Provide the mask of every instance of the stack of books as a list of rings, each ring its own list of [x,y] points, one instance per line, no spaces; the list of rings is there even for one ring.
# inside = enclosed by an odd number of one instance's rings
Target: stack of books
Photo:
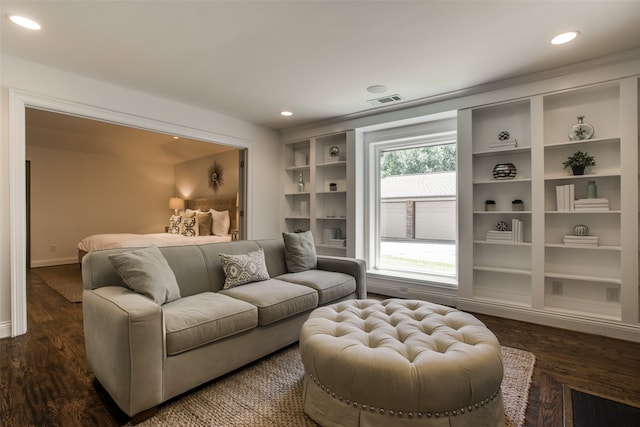
[[[523,225],[522,221],[517,219],[512,219],[512,229],[508,231],[489,230],[486,235],[486,241],[493,243],[523,243]]]
[[[561,212],[570,211],[574,211],[575,188],[574,184],[567,184],[569,185],[556,186],[556,193],[557,211]]]
[[[506,149],[510,148],[514,148],[518,147],[518,142],[516,138],[515,140],[501,141],[494,143],[490,144],[489,148],[492,150]]]
[[[563,240],[565,245],[569,246],[588,247],[598,247],[598,236],[585,236],[565,235]]]
[[[574,201],[574,210],[577,212],[596,212],[609,211],[609,203],[608,199],[604,198],[592,198],[588,199],[579,199]]]

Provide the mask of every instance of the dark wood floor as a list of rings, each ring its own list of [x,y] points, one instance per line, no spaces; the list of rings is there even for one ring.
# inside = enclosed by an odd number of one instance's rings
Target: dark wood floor
[[[81,304],[71,304],[33,275],[28,274],[27,294],[28,306],[28,334],[16,338],[0,340],[0,426],[113,426],[122,425],[128,421],[114,406],[95,381],[86,361],[84,350]],[[483,315],[476,315],[497,335],[501,344],[533,352],[537,359],[530,394],[526,426],[562,427],[563,382],[579,389],[640,406],[640,344],[573,332]]]

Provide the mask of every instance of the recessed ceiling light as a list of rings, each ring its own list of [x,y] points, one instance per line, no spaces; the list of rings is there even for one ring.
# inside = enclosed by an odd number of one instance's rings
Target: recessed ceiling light
[[[570,32],[566,32],[556,35],[551,41],[552,44],[557,45],[567,43],[575,39],[579,35],[579,31],[568,31]]]
[[[288,117],[293,115],[294,114],[290,111],[281,111],[280,114],[282,116]]]
[[[26,17],[10,14],[6,14],[5,16],[14,23],[24,28],[32,30],[40,30],[42,25]]]
[[[367,91],[371,93],[383,93],[387,91],[387,87],[383,85],[374,85],[367,87]]]

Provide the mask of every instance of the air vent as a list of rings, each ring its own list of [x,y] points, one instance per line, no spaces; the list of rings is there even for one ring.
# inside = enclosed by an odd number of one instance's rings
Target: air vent
[[[386,105],[395,102],[403,100],[403,99],[400,95],[396,94],[392,95],[390,95],[375,99],[368,100],[369,103],[374,106]]]

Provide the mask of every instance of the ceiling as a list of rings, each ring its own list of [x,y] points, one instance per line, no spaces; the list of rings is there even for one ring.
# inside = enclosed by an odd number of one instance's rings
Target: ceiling
[[[279,130],[327,120],[378,111],[367,100],[396,93],[404,99],[391,105],[401,107],[404,102],[419,100],[604,56],[640,48],[640,1],[237,1],[6,1],[1,1],[1,13],[24,14],[42,23],[42,31],[32,32],[13,25],[3,16],[1,20],[1,52],[42,64],[207,109]],[[581,31],[579,39],[566,45],[554,46],[548,42],[556,33],[574,29]],[[365,89],[372,85],[385,85],[387,92],[372,94]],[[280,117],[279,112],[286,109],[294,112],[293,117]]]
[[[195,159],[217,154],[234,149],[233,147],[194,140],[181,137],[177,139],[170,135],[90,119],[31,108],[26,108],[26,148],[33,147],[88,153],[95,155],[118,157],[132,160],[173,165]]]

